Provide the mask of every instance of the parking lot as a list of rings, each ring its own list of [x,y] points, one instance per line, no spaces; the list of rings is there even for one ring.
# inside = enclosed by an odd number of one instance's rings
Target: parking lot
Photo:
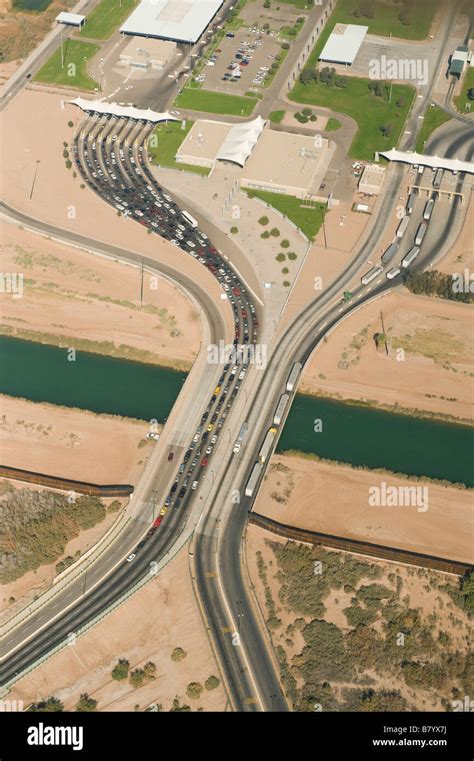
[[[253,31],[247,29],[235,32],[233,37],[224,37],[211,59],[204,66],[201,74],[197,79],[207,89],[241,95],[250,89],[262,86],[271,66],[281,49],[276,33],[268,35],[259,31],[257,27],[253,27]]]

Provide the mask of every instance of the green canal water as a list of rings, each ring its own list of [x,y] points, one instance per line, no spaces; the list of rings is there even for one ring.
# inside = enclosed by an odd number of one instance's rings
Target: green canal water
[[[474,486],[473,454],[474,450],[474,429],[470,427],[387,412],[362,406],[304,395],[297,395],[293,404],[278,445],[278,451],[296,449],[306,453],[315,453],[320,457],[372,468],[383,468],[408,475],[423,476],[463,483],[470,488]],[[316,419],[322,420],[322,432],[315,432],[314,427]]]
[[[0,336],[0,393],[31,400],[84,409],[99,413],[107,413],[146,420],[155,419],[160,422],[165,420],[171,410],[187,374],[162,367],[118,359],[81,351],[76,352],[76,361],[69,362],[67,350],[47,345]]]

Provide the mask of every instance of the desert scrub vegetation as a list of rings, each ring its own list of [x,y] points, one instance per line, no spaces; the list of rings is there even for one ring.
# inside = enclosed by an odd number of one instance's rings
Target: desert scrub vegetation
[[[17,579],[29,571],[35,570],[41,566],[58,560],[64,552],[67,543],[82,531],[91,528],[104,519],[107,511],[99,498],[91,496],[79,496],[72,504],[65,495],[45,490],[38,491],[30,488],[15,488],[8,483],[0,495],[0,545],[1,549],[0,564],[0,581],[4,584]]]
[[[280,629],[272,629],[272,637],[280,664],[281,676],[285,691],[295,711],[407,711],[432,709],[435,699],[438,710],[452,710],[452,701],[470,692],[474,675],[474,659],[469,647],[473,578],[471,573],[456,581],[439,572],[363,560],[347,553],[299,544],[291,541],[284,543],[267,540],[266,545],[271,548],[277,567],[257,550],[257,569],[264,586],[264,599],[270,612],[267,590],[270,570],[278,585],[279,612],[286,625]]]

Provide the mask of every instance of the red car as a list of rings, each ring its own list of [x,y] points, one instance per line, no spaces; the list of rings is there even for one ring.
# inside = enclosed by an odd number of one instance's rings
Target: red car
[[[152,536],[155,532],[156,531],[156,527],[152,526],[152,528],[148,531],[147,535],[148,537]]]
[[[240,290],[237,288],[233,288],[232,291],[235,296],[239,296],[240,294]]]
[[[168,456],[168,461],[169,461],[173,460],[174,456],[174,452],[170,452]]]
[[[208,464],[208,458],[204,457],[201,462],[201,466],[204,467]]]
[[[155,528],[159,527],[164,517],[160,516],[154,521],[153,526]]]

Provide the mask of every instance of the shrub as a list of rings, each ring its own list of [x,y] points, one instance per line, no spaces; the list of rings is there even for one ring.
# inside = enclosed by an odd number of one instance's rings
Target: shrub
[[[77,713],[78,712],[92,712],[96,711],[97,705],[97,700],[90,697],[87,693],[82,693],[75,709]]]
[[[283,269],[282,267],[282,273],[284,274],[288,274],[289,272],[289,271],[288,267],[284,267]]]
[[[261,234],[261,238],[264,239],[268,239],[270,236],[270,232],[266,231],[265,231]]]
[[[127,678],[129,671],[129,661],[126,659],[120,659],[114,667],[111,673],[112,679],[119,681]]]
[[[28,712],[64,712],[64,706],[58,698],[51,696],[51,697],[33,704],[28,707]]]
[[[269,220],[267,216],[263,216],[259,218],[258,222],[263,226],[267,225],[269,222]]]
[[[184,659],[187,655],[186,651],[183,648],[179,647],[175,647],[173,651],[172,650],[171,659],[175,662],[179,662]]]
[[[294,252],[288,252],[287,256],[290,261],[293,261],[297,259],[297,254]]]
[[[282,248],[289,248],[290,244],[288,240],[287,239],[283,239],[280,244]]]
[[[216,689],[219,685],[220,681],[216,676],[212,675],[205,681],[205,689],[209,691]]]
[[[282,262],[284,261],[286,257],[284,253],[280,252],[275,258],[278,262]]]
[[[232,226],[230,229],[231,234],[237,234],[238,232],[238,228],[236,226]]]
[[[281,232],[277,229],[279,228],[272,228],[270,231],[270,235],[274,237],[279,237],[280,233]]]
[[[68,125],[71,129],[74,125],[72,121],[69,121],[68,124]]]
[[[186,692],[189,698],[194,699],[199,699],[203,691],[203,686],[198,682],[191,682],[188,686]]]
[[[70,159],[67,159],[65,163],[67,169],[71,169],[72,167],[72,161],[71,163]]]
[[[285,280],[284,282],[283,280],[283,286],[286,287],[290,287],[290,285],[291,285],[289,281]]]

